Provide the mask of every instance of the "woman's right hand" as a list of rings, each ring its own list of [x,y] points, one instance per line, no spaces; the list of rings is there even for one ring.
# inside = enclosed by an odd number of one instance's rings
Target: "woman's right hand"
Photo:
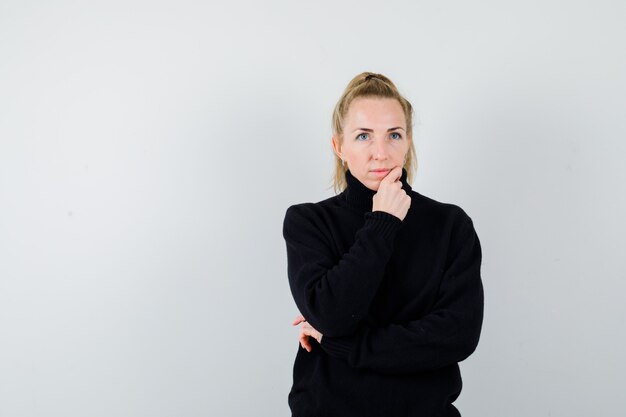
[[[411,198],[402,188],[402,183],[400,180],[402,173],[402,167],[394,167],[381,181],[377,192],[373,197],[373,204],[372,211],[383,211],[398,217],[401,221],[405,218],[411,203]]]

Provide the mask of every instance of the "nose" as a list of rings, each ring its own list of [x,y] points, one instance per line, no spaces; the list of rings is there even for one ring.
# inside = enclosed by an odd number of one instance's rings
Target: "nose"
[[[374,150],[373,148],[374,154],[374,158],[380,160],[388,159],[387,158],[387,144],[386,140],[382,139],[379,139],[375,141]]]

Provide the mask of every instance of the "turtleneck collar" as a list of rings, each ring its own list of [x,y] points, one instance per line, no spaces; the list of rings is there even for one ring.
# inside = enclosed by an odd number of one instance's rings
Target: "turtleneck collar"
[[[347,170],[345,176],[347,187],[339,196],[350,206],[365,211],[371,211],[373,203],[372,198],[377,192],[368,188],[355,177],[352,174],[349,170]],[[408,195],[412,188],[407,181],[407,172],[405,168],[402,168],[402,174],[400,180],[402,183],[402,187]]]

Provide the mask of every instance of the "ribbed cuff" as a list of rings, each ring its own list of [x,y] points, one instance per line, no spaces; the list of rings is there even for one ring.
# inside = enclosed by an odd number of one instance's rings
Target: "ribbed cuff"
[[[403,224],[401,219],[389,213],[382,211],[373,211],[364,213],[366,224],[378,233],[387,239],[392,239]]]
[[[323,336],[320,346],[330,355],[336,358],[343,359],[348,359],[350,354],[357,345],[357,341],[356,336],[352,336],[332,337]]]

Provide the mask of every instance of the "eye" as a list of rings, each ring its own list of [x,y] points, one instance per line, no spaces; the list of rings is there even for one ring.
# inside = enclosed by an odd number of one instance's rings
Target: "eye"
[[[359,134],[356,138],[358,140],[360,140],[363,136],[364,138],[362,139],[367,139],[367,133],[363,133]]]
[[[391,138],[394,139],[401,139],[402,137],[399,133],[395,132],[392,132],[391,134]]]

